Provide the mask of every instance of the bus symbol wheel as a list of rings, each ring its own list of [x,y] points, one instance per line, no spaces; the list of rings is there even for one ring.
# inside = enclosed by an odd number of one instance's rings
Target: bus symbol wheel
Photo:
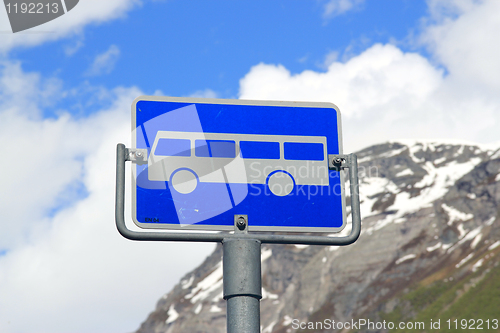
[[[196,174],[192,170],[188,169],[177,169],[172,175],[170,181],[172,187],[178,192],[182,194],[187,194],[192,192],[196,189],[198,182],[198,178]]]
[[[274,172],[269,175],[267,180],[267,184],[270,190],[274,195],[279,196],[285,196],[291,193],[295,187],[295,183],[293,177],[289,173],[284,171],[279,170]]]

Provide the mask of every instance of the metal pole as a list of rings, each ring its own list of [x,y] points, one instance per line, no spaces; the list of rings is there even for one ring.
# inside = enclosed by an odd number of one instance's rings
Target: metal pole
[[[223,292],[224,298],[227,302],[227,333],[256,333],[260,332],[260,299],[262,298],[261,285],[261,243],[258,239],[238,238],[228,238],[223,240]],[[246,233],[247,227],[247,221],[243,217],[239,217],[234,224],[237,225],[235,233]]]

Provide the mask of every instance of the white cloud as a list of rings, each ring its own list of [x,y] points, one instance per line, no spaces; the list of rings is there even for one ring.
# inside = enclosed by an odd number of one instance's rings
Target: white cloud
[[[500,83],[500,43],[498,43],[498,35],[500,31],[500,20],[498,14],[500,10],[500,1],[486,1],[435,1],[430,2],[435,9],[444,7],[446,11],[463,14],[454,19],[442,17],[436,9],[432,10],[436,22],[430,25],[422,37],[422,42],[427,44],[437,60],[446,66],[457,83],[468,89],[480,91],[486,89],[491,93],[499,91]]]
[[[16,47],[29,47],[39,45],[45,42],[57,40],[69,36],[80,33],[85,26],[89,24],[99,24],[111,20],[125,16],[127,12],[133,8],[142,4],[142,0],[108,0],[104,1],[98,0],[82,0],[70,11],[54,20],[48,22],[44,24],[26,31],[13,34],[10,27],[6,11],[0,8],[0,31],[2,32],[0,42],[0,53],[5,53]]]
[[[425,19],[428,21],[434,21],[438,23],[443,23],[443,21],[452,20],[455,18],[472,10],[475,5],[479,4],[485,0],[427,0],[428,11],[430,15]]]
[[[57,81],[43,80],[36,74],[27,74],[22,72],[18,63],[4,63],[0,64],[0,139],[4,156],[8,157],[1,166],[0,179],[3,194],[0,203],[4,225],[4,232],[0,233],[0,247],[9,247],[20,240],[30,226],[32,220],[38,220],[43,216],[44,210],[48,209],[55,204],[57,193],[61,192],[66,186],[76,180],[81,171],[79,165],[73,160],[74,156],[82,152],[81,147],[74,147],[74,139],[66,142],[61,146],[53,143],[60,134],[76,126],[68,121],[68,117],[64,116],[57,120],[41,120],[40,106],[48,103],[53,97],[57,96],[58,86]]]
[[[114,68],[116,62],[120,56],[120,52],[119,48],[115,45],[111,45],[107,51],[96,56],[93,62],[88,69],[85,74],[88,76],[96,76],[104,74],[109,74]]]
[[[322,64],[320,64],[319,68],[327,70],[329,66],[339,59],[339,52],[337,51],[332,51],[328,53],[327,53],[324,60]]]
[[[80,37],[74,41],[64,47],[64,52],[67,56],[71,56],[74,54],[84,46],[84,39],[83,34],[80,34]]]
[[[308,71],[292,76],[289,71],[282,66],[260,64],[254,67],[240,82],[240,99],[256,99],[312,101],[321,101],[332,102],[339,106],[343,117],[344,142],[349,151],[353,148],[357,149],[385,139],[389,135],[397,137],[406,136],[408,127],[413,128],[422,136],[426,131],[426,123],[420,125],[407,117],[422,109],[421,117],[428,117],[431,111],[424,107],[426,101],[442,82],[441,73],[433,68],[426,59],[416,54],[405,54],[392,45],[375,45],[360,55],[353,58],[344,64],[337,62],[331,64],[326,73]]]
[[[500,72],[500,47],[493,39],[500,33],[500,22],[497,17],[499,2],[491,1],[471,6],[461,5],[461,15],[440,19],[425,29],[423,38],[435,51],[436,56],[446,68],[447,72],[417,53],[404,52],[392,45],[375,45],[344,63],[334,61],[325,73],[308,71],[293,75],[281,65],[260,64],[253,67],[240,82],[240,99],[271,99],[333,102],[339,106],[343,117],[343,134],[345,151],[350,152],[381,141],[405,138],[452,138],[483,142],[500,141],[497,129],[500,124],[500,80],[495,74]]]
[[[332,17],[340,15],[350,10],[357,9],[363,4],[365,0],[329,0],[324,6],[324,12],[323,17]]]
[[[54,119],[43,119],[40,115],[51,96],[65,93],[50,80],[43,80],[36,74],[23,72],[18,63],[3,63],[0,72],[0,140],[3,156],[0,177],[0,207],[2,214],[0,240],[0,251],[9,250],[0,259],[0,332],[91,332],[132,331],[145,319],[160,295],[173,286],[181,276],[200,262],[210,251],[212,244],[164,243],[131,242],[120,237],[114,225],[115,152],[117,143],[122,142],[130,147],[130,103],[143,92],[135,88],[118,88],[108,92],[112,105],[78,121],[66,113]],[[46,213],[58,204],[58,198],[76,182],[80,182],[88,194],[68,203],[51,217]],[[130,207],[130,182],[127,186],[127,207]]]

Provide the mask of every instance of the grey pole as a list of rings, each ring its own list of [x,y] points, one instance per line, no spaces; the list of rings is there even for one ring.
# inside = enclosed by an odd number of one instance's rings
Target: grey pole
[[[227,302],[227,333],[255,333],[260,332],[260,299],[262,298],[261,285],[261,241],[257,239],[239,238],[227,238],[222,241],[223,247],[223,292],[224,298]],[[248,224],[246,216],[235,216],[235,234],[246,234]]]

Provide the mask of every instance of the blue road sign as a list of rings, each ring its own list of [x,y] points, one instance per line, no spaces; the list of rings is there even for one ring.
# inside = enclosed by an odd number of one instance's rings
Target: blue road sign
[[[342,154],[340,110],[332,103],[317,103],[237,100],[140,96],[132,104],[132,150],[137,157],[133,169],[133,221],[142,228],[221,230],[233,230],[234,215],[248,215],[249,231],[336,232],[342,230],[346,222],[343,173],[328,169],[328,154]]]

